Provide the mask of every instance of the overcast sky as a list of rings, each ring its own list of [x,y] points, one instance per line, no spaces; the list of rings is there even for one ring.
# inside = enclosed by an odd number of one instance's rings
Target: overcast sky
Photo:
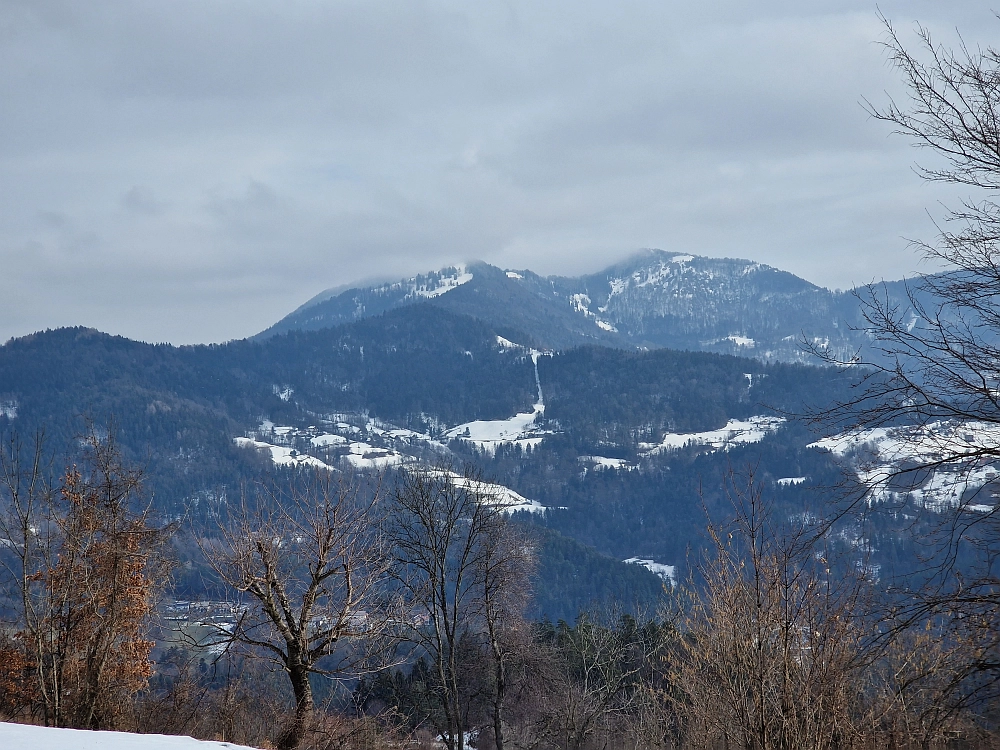
[[[477,257],[502,267],[571,275],[598,270],[644,247],[759,260],[834,289],[922,270],[904,237],[931,238],[938,202],[961,194],[920,183],[911,166],[922,154],[869,118],[858,102],[900,92],[896,74],[886,63],[876,5],[868,0],[684,0],[526,1],[152,0],[0,0],[0,341],[48,327],[85,325],[143,340],[182,343],[221,341],[257,333],[323,289],[366,278],[402,276]],[[891,0],[878,6],[909,39],[916,19],[950,42],[957,26],[970,42],[989,43],[1000,29],[987,3]]]

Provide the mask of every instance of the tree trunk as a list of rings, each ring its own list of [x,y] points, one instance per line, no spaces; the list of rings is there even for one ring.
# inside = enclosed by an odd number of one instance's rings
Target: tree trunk
[[[289,665],[289,675],[293,690],[296,705],[295,712],[291,725],[280,735],[277,741],[277,750],[294,750],[301,742],[308,728],[314,705],[311,684],[309,678],[309,671],[304,665],[298,664]]]
[[[491,643],[495,674],[495,693],[493,705],[493,725],[494,739],[496,750],[504,750],[504,742],[502,724],[502,715],[506,689],[506,677],[504,667],[503,652],[493,627],[490,627]]]

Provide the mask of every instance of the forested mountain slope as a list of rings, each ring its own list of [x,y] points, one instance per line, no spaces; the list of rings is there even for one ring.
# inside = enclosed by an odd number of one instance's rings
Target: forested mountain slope
[[[43,428],[52,447],[66,450],[88,417],[103,429],[114,419],[121,444],[132,459],[146,467],[156,507],[166,515],[202,525],[244,483],[271,471],[273,465],[388,469],[414,462],[472,462],[536,513],[525,521],[565,535],[547,538],[538,595],[547,613],[568,617],[579,602],[604,600],[616,586],[653,597],[661,584],[634,564],[617,571],[607,557],[645,559],[654,566],[683,568],[688,549],[699,544],[705,508],[722,508],[721,481],[728,464],[767,458],[762,469],[770,478],[812,477],[806,485],[780,485],[780,494],[789,509],[810,502],[807,486],[830,478],[835,470],[828,455],[806,448],[813,436],[784,422],[781,415],[844,392],[848,379],[830,370],[707,353],[587,346],[549,352],[529,347],[536,337],[425,301],[333,327],[210,346],[175,347],[140,343],[86,329],[61,329],[14,340],[0,348],[0,428],[27,436]],[[439,298],[461,293],[478,294],[470,279]],[[631,583],[609,583],[624,574]]]

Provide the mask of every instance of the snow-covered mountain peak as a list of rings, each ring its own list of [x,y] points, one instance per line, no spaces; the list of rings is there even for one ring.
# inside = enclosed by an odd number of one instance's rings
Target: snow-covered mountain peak
[[[665,347],[750,355],[766,360],[813,361],[801,341],[828,341],[830,351],[853,351],[864,344],[852,330],[859,320],[857,299],[816,286],[792,274],[752,260],[707,257],[681,252],[645,250],[598,273],[578,277],[540,276],[527,269],[503,269],[479,262],[454,266],[396,281],[321,295],[258,336],[262,338],[289,330],[316,330],[379,315],[397,307],[418,303],[430,304],[487,322],[504,338],[546,348],[562,349],[582,344],[656,348]]]

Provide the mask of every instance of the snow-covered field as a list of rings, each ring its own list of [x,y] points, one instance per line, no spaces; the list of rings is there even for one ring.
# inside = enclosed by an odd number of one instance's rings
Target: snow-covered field
[[[767,434],[776,430],[785,422],[785,418],[764,416],[753,416],[745,420],[730,420],[722,429],[693,433],[666,433],[660,443],[639,443],[640,452],[647,455],[680,449],[689,445],[707,446],[714,450],[727,450],[733,446],[760,442]]]
[[[724,339],[732,342],[738,346],[738,347],[753,348],[756,343],[754,339],[744,336],[734,334],[728,336]]]
[[[434,287],[427,285],[419,285],[415,283],[411,295],[416,297],[431,298],[439,296],[467,283],[473,279],[473,274],[469,273],[464,265],[460,265],[455,268],[455,273],[451,274],[441,274],[437,275],[437,283]]]
[[[804,483],[807,479],[807,477],[804,476],[800,477],[788,477],[776,479],[779,486],[792,486]]]
[[[593,319],[596,325],[601,329],[610,332],[617,332],[618,329],[612,324],[606,321],[600,319],[589,309],[592,301],[588,294],[579,293],[570,295],[569,302],[574,311],[581,314],[587,318]],[[599,308],[603,312],[606,308]]]
[[[537,445],[542,441],[543,437],[530,435],[536,425],[536,419],[543,412],[536,403],[535,411],[522,413],[504,420],[479,420],[459,425],[445,432],[444,437],[451,439],[459,439],[474,444],[482,450],[493,453],[500,444],[515,443],[524,447]]]
[[[472,444],[485,452],[494,453],[499,446],[505,444],[519,444],[523,449],[536,446],[543,441],[543,431],[538,427],[537,420],[544,414],[545,406],[538,370],[538,358],[547,354],[537,350],[529,350],[534,366],[537,391],[537,400],[531,412],[520,413],[503,420],[478,420],[458,425],[444,432],[443,437],[450,439],[458,439]],[[498,336],[498,345],[504,348],[524,348]]]
[[[608,457],[595,455],[578,456],[578,461],[592,465],[594,469],[599,470],[605,469],[626,470],[630,471],[638,469],[638,465],[625,459]]]
[[[306,466],[334,471],[338,464],[360,470],[378,470],[406,464],[419,465],[420,459],[406,452],[413,448],[430,449],[443,455],[448,453],[447,446],[425,434],[356,415],[340,415],[356,420],[357,424],[342,421],[326,420],[326,430],[315,427],[298,428],[277,425],[269,421],[262,422],[257,430],[251,432],[252,437],[238,437],[233,440],[239,446],[268,451],[274,464],[285,466]],[[502,485],[480,482],[473,488],[510,513],[518,511],[542,512],[547,508],[536,501],[529,499]],[[456,474],[451,474],[457,486],[466,486],[470,481]],[[523,438],[517,442],[534,445],[541,441],[542,437]],[[524,423],[532,422],[543,406],[540,402]],[[308,453],[304,450],[325,455],[326,461]],[[520,425],[516,434],[522,434]]]
[[[250,447],[262,450],[268,450],[271,455],[272,462],[280,466],[307,466],[317,468],[330,469],[331,467],[322,461],[310,455],[299,453],[293,449],[243,437],[238,437],[233,440],[239,447]]]
[[[447,473],[456,487],[466,488],[483,496],[488,504],[499,506],[506,513],[525,511],[534,513],[543,512],[547,509],[536,501],[527,499],[509,488],[501,485],[488,482],[471,480],[453,472]]]
[[[1000,448],[1000,425],[981,422],[932,422],[922,427],[877,428],[836,435],[811,443],[809,447],[823,449],[850,460],[860,481],[871,489],[873,501],[895,500],[909,494],[920,505],[931,510],[943,510],[968,500],[989,483],[1000,479],[1000,472],[990,459],[981,457],[981,450]],[[920,474],[911,474],[915,487],[890,488],[889,484],[901,469],[916,465],[931,465],[947,457],[955,457],[948,462]],[[993,505],[979,502],[965,506],[970,511],[987,512],[993,509]]]
[[[190,737],[51,728],[0,722],[0,748],[7,750],[227,750],[237,750],[247,747],[224,742],[195,740]]]

